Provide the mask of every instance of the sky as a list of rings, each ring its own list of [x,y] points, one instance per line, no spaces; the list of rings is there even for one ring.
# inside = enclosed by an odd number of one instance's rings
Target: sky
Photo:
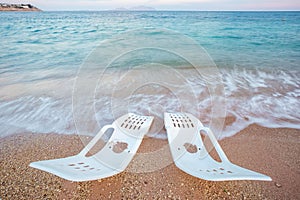
[[[43,10],[109,10],[122,7],[129,8],[137,6],[145,6],[152,7],[158,10],[300,10],[300,0],[2,0],[3,2],[10,3],[30,3]]]

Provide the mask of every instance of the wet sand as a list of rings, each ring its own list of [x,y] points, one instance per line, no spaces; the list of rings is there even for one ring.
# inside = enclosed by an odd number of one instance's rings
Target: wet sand
[[[41,134],[25,133],[0,139],[0,199],[118,199],[300,199],[300,130],[290,129],[268,129],[254,124],[232,137],[223,139],[220,143],[226,154],[232,162],[241,166],[269,175],[274,180],[269,182],[259,181],[235,181],[217,182],[205,181],[191,176],[183,172],[170,162],[171,156],[169,151],[163,151],[158,163],[166,167],[145,173],[133,173],[133,171],[140,163],[139,155],[161,149],[167,149],[167,140],[145,138],[134,161],[129,165],[127,170],[115,176],[96,181],[92,181],[79,183],[67,181],[48,173],[29,167],[29,163],[33,161],[63,157],[77,154],[83,147],[80,138],[74,135]],[[146,168],[155,169],[150,165],[154,162],[149,158],[148,162],[143,163]]]

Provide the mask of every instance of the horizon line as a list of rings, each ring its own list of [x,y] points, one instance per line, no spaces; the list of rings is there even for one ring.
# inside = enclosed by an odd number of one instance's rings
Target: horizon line
[[[75,10],[77,9],[69,10],[55,10],[49,9],[51,10],[46,9],[48,10],[42,10],[46,12],[49,11],[55,11],[59,12],[70,11],[107,11],[126,12],[148,12],[171,11],[188,12],[186,11],[195,12],[300,12],[300,9],[294,10],[186,10],[168,9],[150,10],[129,10],[131,9],[126,10],[108,9],[102,9],[104,10],[98,9],[93,9]]]

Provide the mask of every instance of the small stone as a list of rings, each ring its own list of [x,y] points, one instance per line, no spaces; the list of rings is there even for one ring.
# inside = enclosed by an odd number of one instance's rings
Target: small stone
[[[275,181],[275,185],[277,188],[281,188],[282,186],[282,185],[276,182]]]

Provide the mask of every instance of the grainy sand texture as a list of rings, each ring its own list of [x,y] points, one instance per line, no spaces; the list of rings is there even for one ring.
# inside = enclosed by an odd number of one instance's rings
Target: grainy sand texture
[[[292,129],[268,129],[254,124],[232,137],[223,139],[220,143],[224,151],[232,162],[246,168],[263,173],[271,177],[273,181],[268,182],[262,181],[233,181],[217,182],[205,181],[191,176],[178,169],[172,162],[164,167],[147,173],[133,173],[133,169],[137,159],[131,163],[126,171],[114,176],[100,180],[77,183],[64,180],[54,175],[29,167],[29,163],[35,161],[70,156],[79,153],[83,146],[79,137],[75,135],[39,134],[25,133],[0,139],[0,199],[118,199],[300,199],[300,131]],[[164,140],[145,138],[139,150],[139,154],[168,148],[164,148],[169,144]],[[169,163],[171,156],[169,151],[164,151],[160,160],[154,161],[149,158],[148,162],[162,162]],[[145,168],[149,165],[145,162]]]

